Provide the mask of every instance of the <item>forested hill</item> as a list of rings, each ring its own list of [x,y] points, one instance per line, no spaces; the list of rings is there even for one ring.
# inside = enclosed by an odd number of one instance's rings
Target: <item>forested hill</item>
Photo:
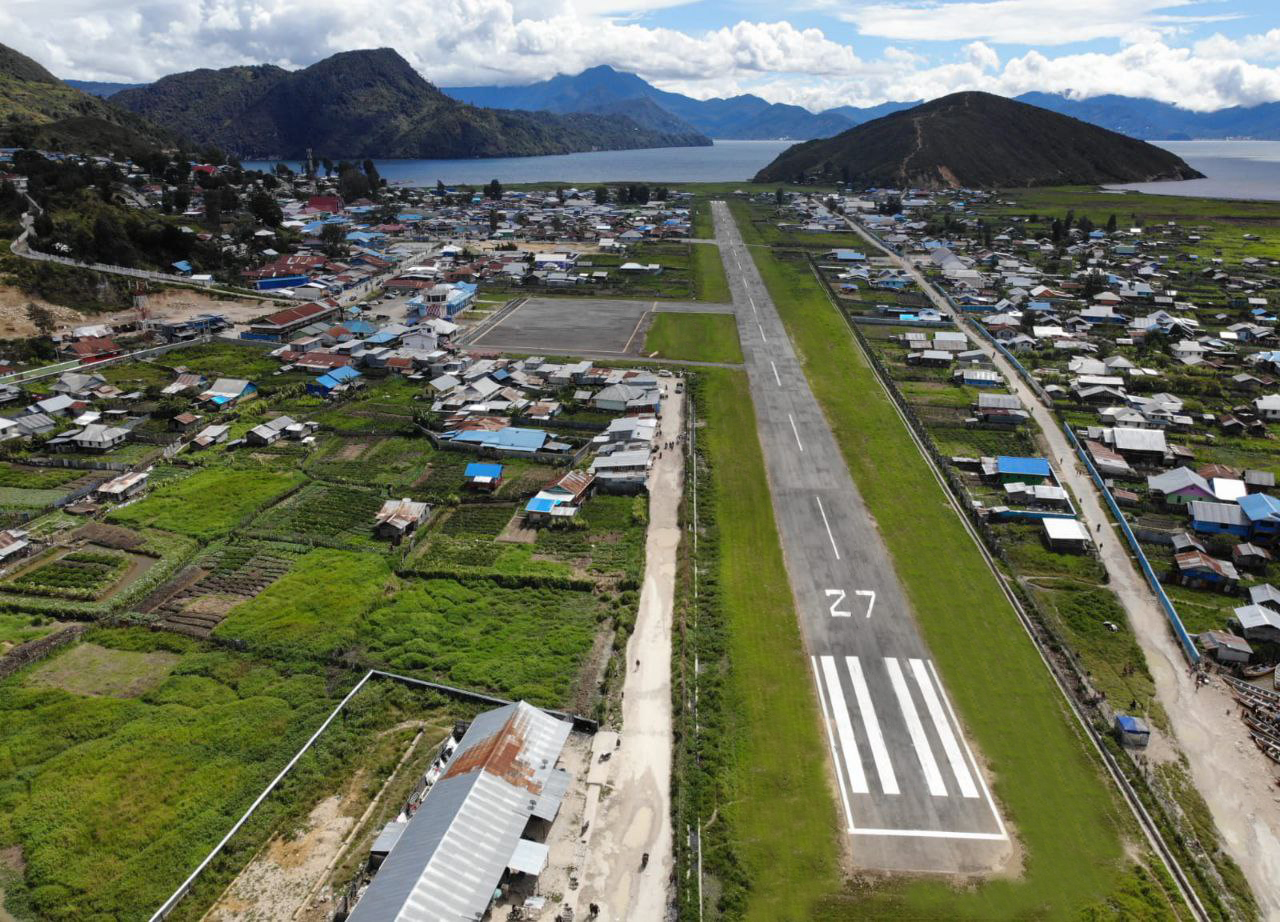
[[[193,71],[169,76],[147,86],[116,93],[111,100],[198,143],[213,145],[242,157],[302,157],[309,149],[317,156],[342,157],[468,158],[557,154],[588,150],[707,145],[711,140],[692,130],[665,131],[642,126],[622,113],[559,115],[478,108],[451,99],[423,78],[393,49],[378,49],[339,53],[294,73],[269,65]]]
[[[793,145],[758,174],[755,180],[766,182],[806,180],[848,181],[860,186],[925,187],[1005,187],[1132,182],[1196,178],[1201,176],[1176,155],[1147,143],[1047,110],[986,93],[967,92],[954,94],[865,123],[832,138]]]

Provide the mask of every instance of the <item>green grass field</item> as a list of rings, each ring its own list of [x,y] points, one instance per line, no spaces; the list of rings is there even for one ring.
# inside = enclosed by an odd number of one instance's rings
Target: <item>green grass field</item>
[[[881,529],[926,640],[970,736],[992,771],[993,792],[1024,851],[1024,871],[1018,878],[987,881],[958,893],[947,885],[919,879],[815,895],[820,918],[1068,919],[1101,912],[1103,917],[1167,918],[1169,906],[1148,896],[1148,870],[1125,857],[1124,843],[1135,831],[1059,693],[957,514],[941,499],[940,488],[854,342],[845,322],[829,303],[803,260],[779,260],[771,252],[756,250],[756,261],[799,353],[810,383],[830,422],[854,480]]]
[[[113,512],[110,517],[112,521],[135,526],[152,526],[206,540],[225,535],[249,516],[305,479],[300,472],[216,468],[203,470],[159,489],[143,500]]]
[[[645,353],[657,353],[661,358],[730,363],[739,363],[743,361],[735,318],[731,314],[695,313],[657,313],[645,339]]]
[[[705,243],[691,244],[694,276],[695,295],[699,300],[726,303],[732,301],[718,246]]]

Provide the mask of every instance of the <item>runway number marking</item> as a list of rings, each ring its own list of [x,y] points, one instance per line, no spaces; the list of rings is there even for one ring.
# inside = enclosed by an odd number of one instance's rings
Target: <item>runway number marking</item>
[[[820,498],[815,496],[816,501],[828,535],[836,560],[840,560],[841,558],[833,533]]]
[[[795,421],[792,415],[788,414],[789,421],[798,447],[801,452],[803,452],[804,448],[799,435]]]
[[[852,617],[852,611],[845,609],[841,609],[837,607],[843,602],[847,594],[844,590],[838,589],[825,589],[825,595],[829,598],[835,596],[835,601],[831,603],[829,609],[832,617]]]
[[[868,619],[870,618],[873,610],[876,598],[876,593],[872,590],[856,590],[855,595],[868,598],[868,607],[866,617]]]

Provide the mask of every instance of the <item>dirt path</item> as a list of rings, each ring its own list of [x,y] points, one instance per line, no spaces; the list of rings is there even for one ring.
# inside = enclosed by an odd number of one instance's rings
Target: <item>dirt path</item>
[[[654,463],[650,476],[650,520],[647,537],[645,575],[634,632],[627,651],[622,714],[621,747],[612,758],[613,787],[601,806],[601,817],[592,839],[578,906],[599,904],[603,922],[664,919],[669,901],[669,881],[673,866],[670,815],[670,769],[673,745],[671,703],[671,635],[674,585],[680,529],[676,518],[683,488],[683,460],[679,450],[666,450]],[[674,441],[680,433],[684,398],[666,383],[659,440]],[[650,854],[647,870],[639,869],[643,853]]]
[[[1057,418],[1036,396],[1004,356],[982,337],[975,337],[978,347],[988,354],[1039,426],[1059,478],[1078,497],[1080,517],[1091,535],[1099,536],[1099,557],[1110,578],[1109,586],[1120,599],[1152,673],[1158,699],[1168,715],[1178,745],[1188,758],[1192,781],[1208,805],[1224,847],[1245,873],[1265,919],[1280,921],[1280,891],[1273,883],[1280,878],[1280,800],[1275,795],[1275,772],[1271,764],[1252,743],[1228,693],[1218,684],[1195,691],[1180,647],[1153,593],[1135,566],[1104,508],[1099,492],[1073,452]],[[891,253],[891,259],[906,269],[938,308],[962,326],[952,307],[911,263]],[[882,247],[859,227],[852,225],[876,250]]]

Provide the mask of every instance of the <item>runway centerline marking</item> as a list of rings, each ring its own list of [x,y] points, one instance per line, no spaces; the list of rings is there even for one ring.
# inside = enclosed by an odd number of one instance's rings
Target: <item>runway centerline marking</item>
[[[782,386],[779,374],[775,364],[771,359],[770,363],[775,379],[776,383],[779,388]]]
[[[788,416],[796,443],[800,451],[803,452],[804,448],[800,438],[796,424],[793,417],[789,412]]]
[[[944,712],[930,676],[921,659],[913,658],[908,661],[914,677],[919,686],[928,711],[948,761],[959,785],[962,795],[967,798],[978,798],[979,794],[950,724]]]
[[[855,738],[851,721],[835,661],[834,656],[821,656],[820,661],[826,682],[838,738],[848,776],[851,791],[856,794],[868,794],[869,789]]]
[[[837,545],[820,497],[815,498],[837,561],[841,559],[840,553]]]
[[[908,686],[897,659],[892,657],[886,657],[885,662],[892,685],[908,728],[909,733],[928,786],[930,793],[935,796],[946,796],[947,792],[945,784],[931,749]]]
[[[841,766],[837,755],[835,741],[827,714],[827,704],[823,686],[822,678],[819,672],[817,657],[811,655],[811,663],[819,697],[824,726],[827,736],[831,755],[837,778],[837,785],[847,822],[847,828],[850,833],[854,832],[854,827],[852,815],[845,788]]]
[[[882,788],[885,794],[900,794],[899,788],[880,725],[877,719],[873,702],[858,657],[847,655],[846,660],[852,679],[855,695]]]
[[[757,326],[761,336],[763,342],[767,343],[768,341],[762,326],[757,320]]]

